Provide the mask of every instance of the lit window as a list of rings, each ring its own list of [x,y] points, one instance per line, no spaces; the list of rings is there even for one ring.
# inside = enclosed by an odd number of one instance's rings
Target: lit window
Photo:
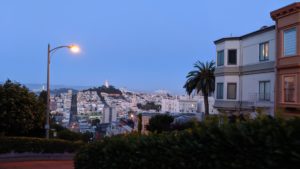
[[[220,50],[222,51],[218,51],[217,54],[217,66],[223,66],[224,64],[224,50]]]
[[[259,59],[260,61],[264,61],[269,60],[269,42],[264,42],[266,43],[261,43],[259,46]]]
[[[296,34],[296,28],[290,28],[292,29],[285,30],[284,33],[284,56],[291,56],[296,55],[296,48],[297,50],[296,45],[297,41]]]
[[[296,77],[294,76],[285,76],[284,79],[284,102],[295,102],[296,100],[296,87],[295,89],[296,85]]]

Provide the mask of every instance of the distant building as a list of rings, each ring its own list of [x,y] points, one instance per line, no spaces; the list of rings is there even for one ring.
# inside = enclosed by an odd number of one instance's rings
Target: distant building
[[[192,97],[186,96],[180,96],[179,98],[167,99],[162,99],[161,104],[161,112],[164,113],[168,112],[173,113],[195,113],[204,112],[205,107],[204,104],[204,100],[203,96],[196,96]],[[209,113],[212,114],[217,114],[218,112],[214,109],[213,104],[214,104],[214,100],[213,96],[208,98],[209,102]]]
[[[102,123],[109,123],[116,122],[117,120],[117,112],[115,108],[109,107],[105,107],[104,110],[103,114],[103,118],[101,119],[103,119]]]
[[[161,104],[161,111],[162,113],[169,112],[179,112],[179,103],[178,99],[162,99]]]
[[[183,113],[187,113],[198,112],[199,108],[198,110],[198,102],[197,100],[187,99],[180,99],[179,102],[179,111],[177,112]]]
[[[149,124],[149,120],[154,116],[160,114],[158,113],[153,113],[143,112],[145,113],[141,113],[142,117],[142,128],[141,132],[146,134],[147,132],[148,134],[147,127]],[[134,130],[137,131],[138,129],[138,118],[136,115],[134,118],[135,125],[134,123]]]
[[[104,84],[105,87],[108,88],[109,88],[109,84],[107,80],[106,80]]]

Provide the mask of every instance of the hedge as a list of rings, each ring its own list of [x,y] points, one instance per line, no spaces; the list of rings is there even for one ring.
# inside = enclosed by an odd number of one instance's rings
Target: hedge
[[[220,125],[216,123],[203,124],[196,129],[168,134],[155,134],[146,136],[136,135],[131,135],[108,138],[102,140],[82,147],[75,157],[75,169],[117,169],[121,168],[132,169],[193,169],[197,168],[202,169],[267,169],[274,168],[287,169],[299,168],[300,164],[300,120],[296,119],[287,121],[271,119],[266,118],[249,122],[244,122],[236,124],[226,124]]]
[[[50,140],[40,138],[20,137],[0,137],[0,154],[15,152],[16,153],[22,153],[26,152],[37,153],[65,153],[65,152],[69,153],[73,153],[77,151],[83,144],[82,142],[73,142],[57,139],[48,139]]]

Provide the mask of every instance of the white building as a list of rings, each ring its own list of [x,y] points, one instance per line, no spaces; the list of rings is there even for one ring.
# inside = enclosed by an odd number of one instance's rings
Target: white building
[[[165,113],[166,112],[179,112],[179,100],[177,99],[162,99],[161,104],[161,112]]]
[[[274,105],[274,92],[275,70],[275,26],[267,27],[265,26],[257,31],[238,37],[234,37],[222,38],[215,41],[217,56],[217,67],[215,71],[216,81],[215,102],[214,107],[222,112],[229,111],[235,112],[250,111],[254,108],[260,108],[267,114],[273,115]]]
[[[199,108],[198,107],[198,102],[197,100],[189,99],[180,99],[179,102],[179,112],[183,113],[187,113],[198,112]]]
[[[103,115],[103,119],[102,117],[103,121],[100,123],[107,123],[116,122],[117,120],[117,112],[115,108],[109,107],[105,107],[104,110]]]

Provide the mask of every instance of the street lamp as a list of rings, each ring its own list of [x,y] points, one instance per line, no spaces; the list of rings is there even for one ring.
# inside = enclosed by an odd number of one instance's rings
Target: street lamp
[[[50,67],[51,53],[56,51],[57,50],[62,48],[66,48],[70,49],[70,51],[74,53],[78,53],[80,50],[79,46],[75,45],[73,45],[59,46],[52,49],[50,48],[50,44],[48,44],[47,57],[47,104],[46,121],[45,127],[46,133],[46,138],[49,139],[49,133],[50,127],[49,123],[50,105]]]

